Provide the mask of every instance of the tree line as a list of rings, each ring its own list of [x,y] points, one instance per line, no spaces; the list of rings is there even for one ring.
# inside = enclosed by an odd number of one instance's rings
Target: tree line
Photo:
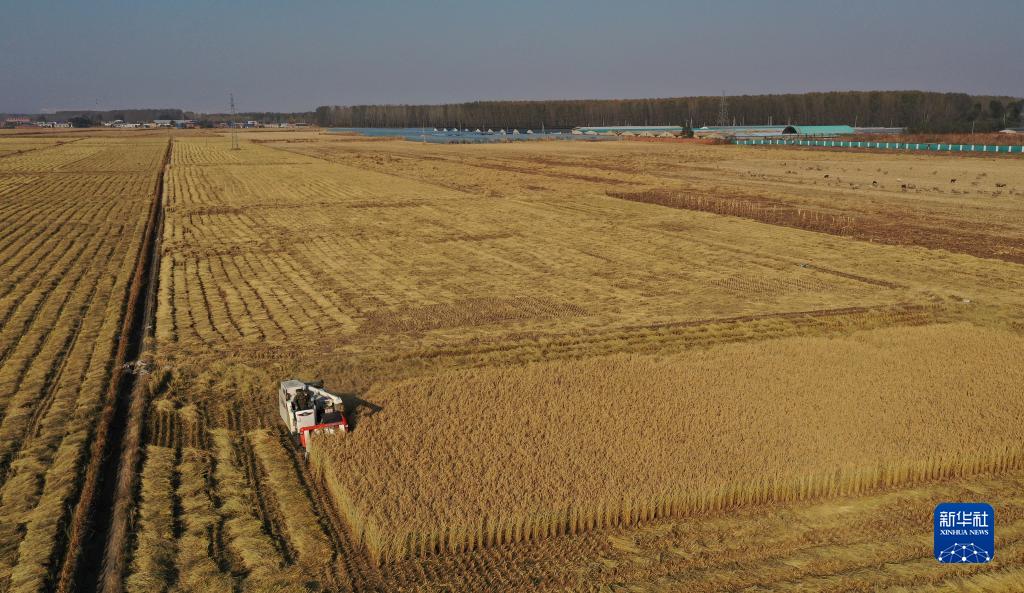
[[[184,113],[181,109],[171,108],[161,108],[159,109],[127,109],[105,110],[68,110],[58,111],[51,115],[40,115],[38,119],[48,118],[58,121],[69,121],[76,120],[89,122],[96,125],[106,122],[119,120],[129,122],[140,122],[161,119],[171,120],[176,119],[184,119]]]
[[[326,127],[429,127],[562,129],[580,126],[631,125],[716,125],[721,122],[723,97],[714,96],[695,97],[599,100],[485,101],[430,105],[378,105],[322,106],[316,109],[316,124]],[[938,132],[991,131],[1021,125],[1024,100],[1012,97],[914,91],[840,91],[795,94],[730,96],[725,98],[725,124],[749,125],[769,123],[813,125],[844,124],[863,126],[905,127],[914,132]]]
[[[195,120],[199,125],[214,125],[218,123],[256,121],[269,124],[276,123],[314,123],[315,115],[312,111],[288,113],[284,112],[242,112],[234,115],[223,113],[203,113],[190,111],[185,113],[187,119]]]

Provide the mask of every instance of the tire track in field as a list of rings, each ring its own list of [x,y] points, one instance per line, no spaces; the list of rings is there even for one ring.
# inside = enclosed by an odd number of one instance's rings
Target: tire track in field
[[[833,212],[816,205],[774,199],[755,194],[735,196],[718,194],[693,188],[661,188],[653,190],[636,192],[605,192],[610,197],[635,202],[682,210],[695,211],[744,219],[775,226],[798,229],[854,239],[859,241],[898,246],[911,246],[942,250],[1015,263],[1024,263],[1024,243],[1018,239],[993,235],[984,229],[968,228],[964,221],[954,230],[949,220],[930,221],[927,215],[907,215],[898,210],[874,212],[852,209]]]
[[[104,542],[89,552],[94,555],[103,555],[96,588],[112,593],[123,590],[125,567],[127,563],[130,526],[130,518],[137,509],[138,484],[143,465],[143,445],[146,411],[150,389],[146,382],[136,377],[130,377],[122,395],[129,401],[121,403],[124,418],[114,425],[116,441],[113,452],[120,452],[115,460],[113,454],[107,463],[105,481],[99,493],[99,503],[103,508],[97,516]],[[131,335],[133,350],[129,353],[140,361],[150,358],[154,331],[164,216],[163,202],[164,180],[173,146],[173,139],[169,139],[162,161],[162,167],[155,180],[154,195],[141,253],[142,265],[136,268],[143,281],[138,295],[143,307],[135,307]],[[180,461],[180,445],[176,445],[176,459]]]

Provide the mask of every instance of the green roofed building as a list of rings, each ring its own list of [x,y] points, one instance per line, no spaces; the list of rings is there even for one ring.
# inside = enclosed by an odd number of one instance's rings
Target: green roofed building
[[[856,132],[853,127],[846,125],[812,125],[808,126],[800,125],[785,126],[782,134],[787,135],[794,134],[800,136],[830,137],[848,135],[852,135]]]

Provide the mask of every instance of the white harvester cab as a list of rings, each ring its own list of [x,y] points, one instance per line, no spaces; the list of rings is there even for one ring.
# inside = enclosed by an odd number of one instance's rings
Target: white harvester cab
[[[279,409],[282,419],[292,434],[297,435],[302,446],[308,451],[313,434],[324,433],[348,432],[348,424],[344,414],[344,406],[342,398],[323,389],[322,384],[317,382],[309,383],[294,379],[281,381],[279,391]]]

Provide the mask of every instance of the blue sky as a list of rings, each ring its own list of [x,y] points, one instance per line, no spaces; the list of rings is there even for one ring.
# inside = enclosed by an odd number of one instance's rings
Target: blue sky
[[[820,90],[919,89],[1024,96],[1024,0],[779,1],[727,0],[717,2],[572,0],[460,1],[229,1],[225,0],[127,1],[0,0],[0,111],[21,112],[68,108],[178,107],[200,111],[227,111],[227,93],[234,92],[240,110],[310,110],[321,104],[387,103],[431,103],[480,99],[597,98],[774,93]]]

